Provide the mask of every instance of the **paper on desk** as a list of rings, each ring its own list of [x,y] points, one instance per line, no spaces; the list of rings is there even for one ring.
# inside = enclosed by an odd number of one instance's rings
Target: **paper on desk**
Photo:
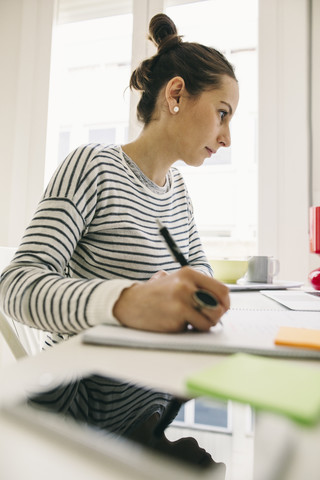
[[[280,291],[272,292],[261,290],[261,292],[264,296],[268,297],[277,302],[292,310],[299,311],[315,311],[320,312],[320,298],[309,294],[308,292],[298,291]]]
[[[286,415],[298,422],[311,425],[320,420],[320,371],[310,367],[293,365],[278,359],[265,358],[247,354],[237,353],[215,365],[190,376],[185,381],[190,394],[210,396],[247,403],[258,409],[270,411]]]
[[[308,329],[304,328],[286,327],[280,327],[275,340],[275,344],[280,345],[284,345],[303,348],[308,348],[320,350],[320,330]]]

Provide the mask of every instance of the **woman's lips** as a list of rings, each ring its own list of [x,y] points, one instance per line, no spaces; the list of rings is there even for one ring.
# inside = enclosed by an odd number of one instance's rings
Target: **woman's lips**
[[[216,153],[216,152],[212,150],[208,147],[205,147],[210,156]]]

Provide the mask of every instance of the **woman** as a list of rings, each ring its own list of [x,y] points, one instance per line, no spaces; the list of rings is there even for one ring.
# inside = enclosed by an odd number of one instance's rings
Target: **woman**
[[[88,145],[80,147],[70,154],[57,170],[47,188],[30,225],[12,262],[3,272],[0,287],[1,305],[6,314],[23,323],[49,332],[47,344],[52,345],[73,334],[100,323],[112,323],[134,328],[162,332],[182,331],[188,324],[203,332],[216,324],[229,307],[228,289],[214,278],[204,254],[194,220],[191,202],[181,174],[171,165],[180,158],[189,165],[198,166],[221,147],[230,146],[229,124],[238,102],[238,87],[233,68],[217,50],[193,43],[183,43],[174,24],[166,15],[158,14],[150,22],[150,37],[158,48],[157,54],[143,62],[132,74],[130,86],[142,92],[138,108],[138,117],[145,125],[137,140],[122,146]],[[181,268],[172,258],[158,231],[157,217],[169,228],[190,266]],[[194,303],[193,294],[197,289],[204,289],[212,293],[220,302],[217,308],[199,310]]]
[[[141,135],[134,141],[122,147],[115,146],[91,145],[78,148],[60,166],[50,182],[13,261],[3,274],[1,285],[1,301],[6,313],[21,322],[53,333],[50,343],[58,341],[61,336],[78,332],[93,325],[104,322],[118,323],[135,328],[160,331],[180,331],[188,323],[200,330],[207,330],[218,321],[229,306],[227,288],[208,276],[211,272],[203,253],[194,221],[191,204],[182,177],[176,169],[170,167],[177,159],[182,159],[189,165],[197,166],[218,149],[230,145],[229,123],[238,103],[238,88],[232,68],[222,55],[212,49],[196,44],[182,42],[173,23],[164,15],[159,14],[150,21],[150,36],[158,47],[158,53],[141,64],[132,74],[131,87],[140,90],[142,94],[138,109],[138,117],[145,123]],[[160,218],[169,228],[189,261],[190,267],[180,268],[173,260],[158,232],[156,218]],[[220,306],[214,310],[195,311],[192,295],[199,287],[209,290],[220,300]],[[161,270],[171,275],[157,274]]]

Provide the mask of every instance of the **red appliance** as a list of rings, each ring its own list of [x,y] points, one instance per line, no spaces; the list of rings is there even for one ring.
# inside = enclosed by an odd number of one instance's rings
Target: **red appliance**
[[[310,208],[309,238],[310,244],[310,252],[313,253],[320,254],[320,206],[314,206]],[[310,272],[309,276],[309,280],[312,285],[316,290],[320,290],[320,268]]]

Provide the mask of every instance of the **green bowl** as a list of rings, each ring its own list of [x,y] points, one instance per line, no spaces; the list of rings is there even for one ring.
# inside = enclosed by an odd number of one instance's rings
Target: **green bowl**
[[[247,271],[248,267],[248,259],[210,259],[209,262],[214,272],[214,278],[224,283],[231,284],[235,284],[238,280],[244,276]]]

